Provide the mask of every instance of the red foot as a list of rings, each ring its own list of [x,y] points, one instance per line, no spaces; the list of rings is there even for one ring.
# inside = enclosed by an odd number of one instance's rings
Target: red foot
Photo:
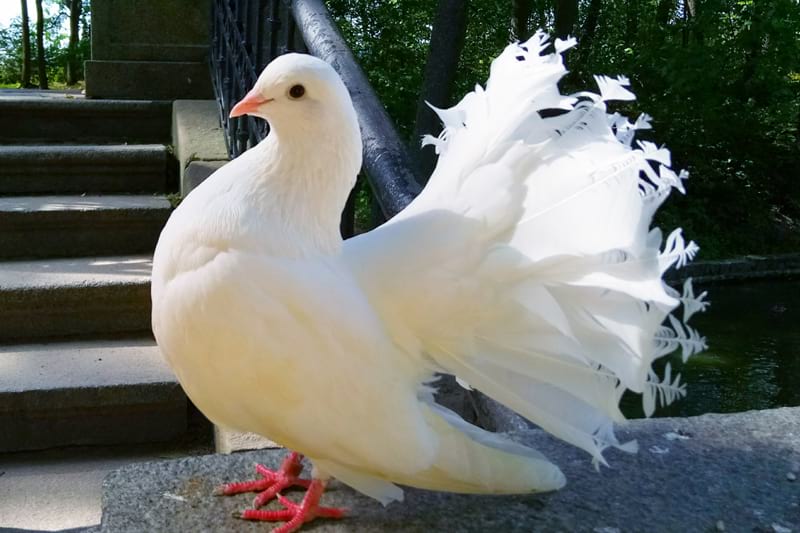
[[[278,500],[285,508],[284,510],[270,511],[265,511],[254,509],[245,510],[239,517],[248,520],[271,521],[288,521],[272,531],[272,533],[291,533],[297,531],[305,523],[309,522],[318,517],[333,518],[341,518],[345,516],[345,509],[324,507],[319,506],[319,501],[325,489],[325,481],[314,479],[310,484],[302,502],[298,504],[291,501],[281,495],[277,495]]]
[[[262,479],[245,482],[224,484],[214,492],[218,495],[231,495],[246,492],[260,492],[253,501],[253,507],[257,509],[275,498],[282,489],[294,486],[300,486],[308,489],[312,481],[305,479],[300,479],[299,476],[303,468],[301,454],[292,451],[284,460],[278,470],[272,471],[260,464],[256,465],[256,472],[261,475]]]

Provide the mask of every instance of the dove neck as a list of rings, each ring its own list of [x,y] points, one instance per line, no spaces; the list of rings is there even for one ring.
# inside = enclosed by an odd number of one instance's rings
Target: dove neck
[[[255,149],[260,151],[263,158],[265,171],[258,181],[255,192],[265,201],[259,203],[269,211],[268,216],[280,225],[289,239],[296,243],[296,255],[308,255],[320,253],[335,254],[341,250],[342,242],[340,231],[341,215],[350,192],[354,186],[361,163],[361,147],[360,134],[356,138],[356,146],[345,137],[323,139],[316,135],[284,137],[274,129]]]

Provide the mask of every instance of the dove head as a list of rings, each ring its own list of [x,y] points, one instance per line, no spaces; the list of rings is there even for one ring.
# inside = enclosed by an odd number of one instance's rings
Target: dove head
[[[280,56],[267,65],[251,91],[232,109],[230,116],[235,117],[247,114],[265,119],[279,136],[298,142],[298,137],[315,136],[315,132],[324,138],[330,138],[334,132],[329,128],[336,128],[338,134],[342,128],[358,131],[357,117],[347,90],[338,74],[326,62],[309,55],[292,53]],[[360,133],[358,133],[358,144],[360,150]]]

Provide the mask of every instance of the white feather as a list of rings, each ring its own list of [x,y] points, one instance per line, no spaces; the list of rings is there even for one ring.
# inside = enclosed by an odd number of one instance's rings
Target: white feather
[[[594,77],[600,90],[602,100],[635,100],[635,95],[624,87],[631,84],[625,76],[620,76],[613,78],[606,76],[596,75]]]

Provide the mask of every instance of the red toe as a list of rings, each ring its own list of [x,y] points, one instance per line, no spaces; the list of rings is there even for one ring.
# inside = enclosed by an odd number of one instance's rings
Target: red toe
[[[278,500],[286,508],[282,510],[269,511],[253,509],[245,510],[239,517],[248,520],[273,521],[287,521],[281,526],[275,529],[271,533],[291,533],[297,531],[303,524],[311,521],[318,517],[331,518],[343,518],[347,512],[342,508],[323,507],[319,506],[319,501],[325,488],[325,482],[320,480],[312,480],[310,485],[301,503],[296,503],[281,495],[277,495]]]
[[[255,508],[261,507],[276,497],[279,492],[288,487],[297,486],[308,488],[311,482],[310,480],[298,478],[303,469],[301,453],[291,452],[284,460],[279,468],[273,472],[262,465],[257,464],[255,468],[261,479],[243,482],[224,484],[214,492],[219,495],[232,495],[247,492],[260,492],[253,502]]]

